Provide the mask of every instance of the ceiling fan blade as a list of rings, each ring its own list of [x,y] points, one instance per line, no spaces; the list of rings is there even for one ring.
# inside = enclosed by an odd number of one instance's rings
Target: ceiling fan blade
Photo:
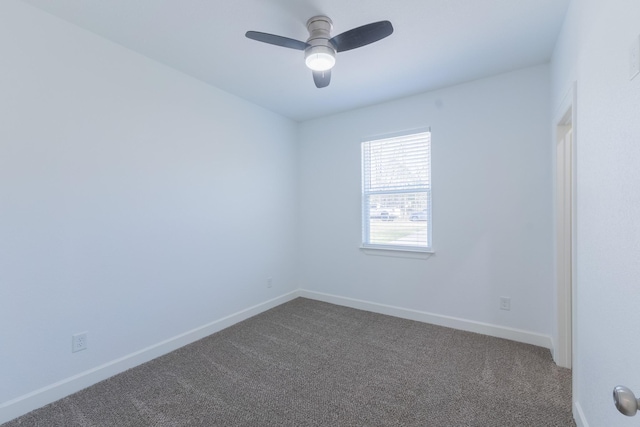
[[[313,76],[314,82],[317,88],[323,88],[328,86],[330,82],[331,76],[331,70],[326,70],[328,71],[313,71]]]
[[[358,27],[340,34],[328,40],[336,47],[336,52],[341,52],[361,47],[380,40],[392,34],[393,32],[393,25],[388,21],[381,21],[369,24]]]
[[[305,42],[281,36],[265,33],[253,31],[248,31],[245,35],[247,38],[266,43],[278,46],[299,50],[305,50],[309,45]]]

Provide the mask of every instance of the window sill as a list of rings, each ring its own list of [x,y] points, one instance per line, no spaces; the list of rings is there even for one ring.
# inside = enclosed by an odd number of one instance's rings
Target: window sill
[[[394,257],[418,259],[427,259],[434,255],[436,251],[430,250],[424,250],[412,248],[397,248],[381,247],[361,246],[359,250],[368,255],[381,256]]]

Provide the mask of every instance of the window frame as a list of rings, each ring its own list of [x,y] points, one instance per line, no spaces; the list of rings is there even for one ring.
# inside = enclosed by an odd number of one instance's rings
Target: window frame
[[[431,141],[432,133],[430,128],[420,128],[391,134],[379,135],[361,141],[361,222],[361,250],[368,254],[420,258],[434,253],[433,246],[432,226],[433,221],[432,196],[432,188]],[[372,167],[366,164],[365,153],[365,147],[368,143],[386,140],[401,139],[424,133],[428,134],[427,141],[428,147],[426,163],[427,185],[423,188],[375,190],[370,190],[365,187],[367,168]],[[370,196],[374,195],[415,194],[417,193],[425,193],[427,215],[426,226],[427,240],[424,246],[371,243],[371,226],[370,205],[367,205],[367,201]]]

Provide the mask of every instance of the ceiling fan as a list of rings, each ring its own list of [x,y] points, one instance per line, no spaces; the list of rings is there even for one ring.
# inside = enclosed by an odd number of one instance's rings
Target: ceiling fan
[[[336,53],[350,50],[367,45],[385,38],[393,33],[393,25],[388,21],[381,21],[368,24],[347,31],[333,37],[330,34],[333,27],[332,20],[325,16],[314,16],[308,20],[306,25],[309,32],[309,37],[306,42],[263,32],[249,31],[245,34],[247,38],[266,43],[288,48],[305,51],[305,64],[313,71],[313,77],[316,87],[323,88],[329,85],[331,76],[331,69],[335,64],[335,57]]]

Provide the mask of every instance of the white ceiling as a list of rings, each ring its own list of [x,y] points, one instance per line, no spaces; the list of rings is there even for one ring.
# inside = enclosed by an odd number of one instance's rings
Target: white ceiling
[[[298,121],[326,115],[546,62],[550,59],[569,0],[146,0],[22,0],[68,21],[219,88]],[[381,20],[391,20],[395,30],[391,36],[376,43],[355,50],[339,53],[329,88],[317,89],[304,62],[304,52],[261,43],[245,38],[245,31],[252,30],[276,34],[305,41],[308,36],[305,24],[309,17],[324,13],[334,21],[333,36],[358,26]]]

